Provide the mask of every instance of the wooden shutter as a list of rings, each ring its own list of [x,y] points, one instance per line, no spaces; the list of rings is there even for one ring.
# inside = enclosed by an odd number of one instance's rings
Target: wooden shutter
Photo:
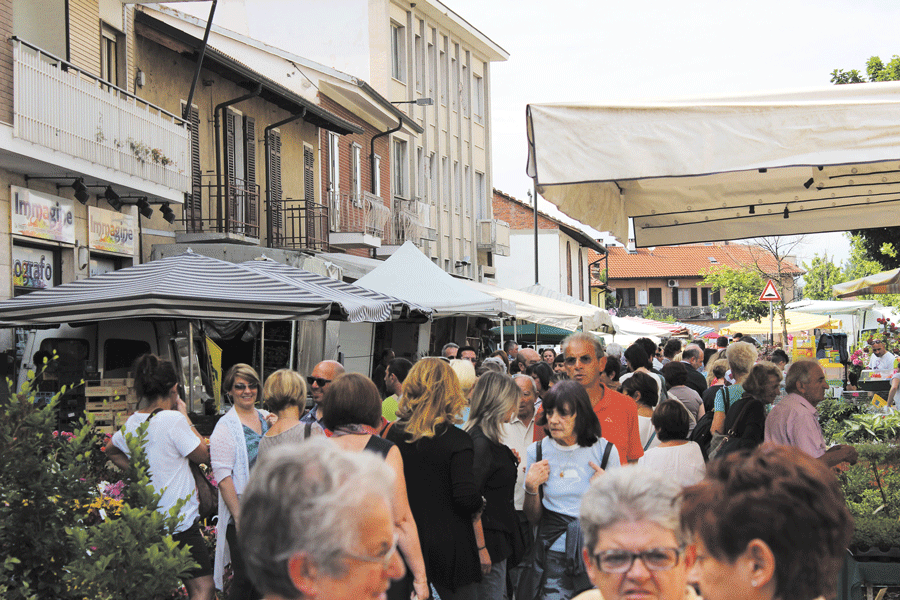
[[[196,231],[202,229],[202,187],[199,130],[200,120],[198,107],[191,106],[189,117],[191,136],[191,193],[187,195],[185,207],[186,228],[190,231]]]
[[[304,146],[304,198],[309,202],[315,201],[314,186],[314,155],[311,148]]]
[[[677,287],[673,287],[672,289],[671,287],[672,297],[672,306],[673,306],[677,307],[679,304],[678,289]]]
[[[227,231],[234,231],[234,221],[238,213],[237,208],[237,199],[235,191],[236,182],[235,155],[235,120],[237,117],[233,112],[227,111],[225,121],[225,141],[226,169],[225,200],[228,211],[225,227]]]
[[[283,192],[282,187],[281,160],[281,139],[280,132],[272,129],[269,133],[269,143],[268,168],[269,178],[267,185],[269,206],[267,207],[269,220],[271,218],[273,233],[276,239],[280,239],[283,224],[282,201]]]
[[[245,175],[246,179],[245,190],[246,188],[245,197],[247,216],[247,223],[252,226],[258,225],[258,215],[259,209],[258,204],[258,188],[256,182],[256,154],[255,119],[246,115],[244,118],[245,152]],[[255,232],[251,230],[247,232],[260,238],[258,230]]]
[[[695,288],[697,287],[691,288],[691,306],[697,306],[698,304],[698,297],[697,288]]]

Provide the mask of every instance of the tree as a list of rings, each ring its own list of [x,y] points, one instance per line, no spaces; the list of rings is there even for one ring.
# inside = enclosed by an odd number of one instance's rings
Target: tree
[[[877,262],[880,266],[879,271],[900,268],[900,255],[894,245],[900,237],[900,227],[882,227],[862,230],[854,230],[850,232],[853,236],[859,236],[862,240],[862,247],[868,259]],[[900,80],[900,56],[894,55],[886,65],[878,56],[871,56],[866,64],[866,72],[868,77],[861,75],[858,70],[854,69],[847,71],[836,69],[832,71],[831,82],[835,84],[847,84],[869,82],[896,81]]]
[[[803,262],[803,268],[806,272],[804,279],[803,298],[818,300],[829,300],[834,298],[832,286],[845,281],[844,272],[828,258],[827,253],[823,256],[815,255],[809,264]]]
[[[757,300],[766,282],[755,269],[747,268],[738,269],[725,265],[708,267],[700,273],[704,278],[701,283],[704,286],[709,286],[713,292],[720,291],[722,300],[721,307],[728,309],[730,320],[759,320],[769,312],[764,303]]]
[[[861,278],[881,272],[883,269],[880,263],[871,259],[866,247],[866,242],[861,236],[848,234],[851,243],[850,254],[849,258],[843,269],[843,282]],[[882,294],[874,295],[869,294],[856,297],[861,300],[874,299],[886,306],[900,306],[900,294]]]

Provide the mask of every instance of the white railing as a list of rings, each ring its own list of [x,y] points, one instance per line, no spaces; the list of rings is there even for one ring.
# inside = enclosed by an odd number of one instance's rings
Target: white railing
[[[14,52],[14,136],[53,150],[183,192],[190,192],[190,131],[182,119],[23,41],[13,38]]]
[[[383,239],[385,238],[385,229],[391,218],[391,209],[384,205],[382,198],[366,191],[360,195],[344,192],[330,191],[329,195],[330,213],[330,227],[332,232],[361,232]]]
[[[407,241],[411,241],[419,247],[422,243],[422,239],[427,237],[428,216],[427,212],[430,208],[428,204],[415,200],[407,201],[394,199],[395,212],[393,226],[392,244],[400,245]]]

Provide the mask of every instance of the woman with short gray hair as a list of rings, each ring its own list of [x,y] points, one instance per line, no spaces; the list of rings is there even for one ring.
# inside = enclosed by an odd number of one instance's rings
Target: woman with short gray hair
[[[404,567],[396,551],[398,538],[393,526],[392,511],[393,471],[373,453],[348,452],[340,449],[330,440],[313,438],[300,445],[284,443],[262,457],[253,472],[241,500],[240,544],[250,578],[258,590],[271,600],[295,600],[303,598],[327,598],[331,600],[378,598],[388,589],[391,580],[403,576]]]
[[[628,466],[607,473],[593,482],[581,501],[580,520],[584,538],[583,558],[591,581],[597,588],[580,594],[575,600],[621,600],[638,595],[664,600],[684,600],[696,597],[696,593],[687,584],[688,574],[694,563],[694,553],[680,525],[680,486],[668,476],[638,466]]]

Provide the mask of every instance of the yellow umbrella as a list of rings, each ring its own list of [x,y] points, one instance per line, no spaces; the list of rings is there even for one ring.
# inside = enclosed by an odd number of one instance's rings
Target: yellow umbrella
[[[832,320],[829,316],[824,315],[786,310],[785,314],[787,322],[787,333],[793,333],[815,329],[839,329],[842,323],[836,319]],[[768,334],[771,329],[768,318],[764,318],[760,321],[747,320],[733,323],[720,330],[720,334],[726,335],[739,332],[745,334]],[[773,328],[776,333],[783,331],[780,315],[777,311],[774,316],[774,323]]]
[[[894,269],[894,270],[883,272],[847,282],[832,286],[836,297],[842,298],[853,297],[866,294],[895,294],[900,293],[900,269]]]

